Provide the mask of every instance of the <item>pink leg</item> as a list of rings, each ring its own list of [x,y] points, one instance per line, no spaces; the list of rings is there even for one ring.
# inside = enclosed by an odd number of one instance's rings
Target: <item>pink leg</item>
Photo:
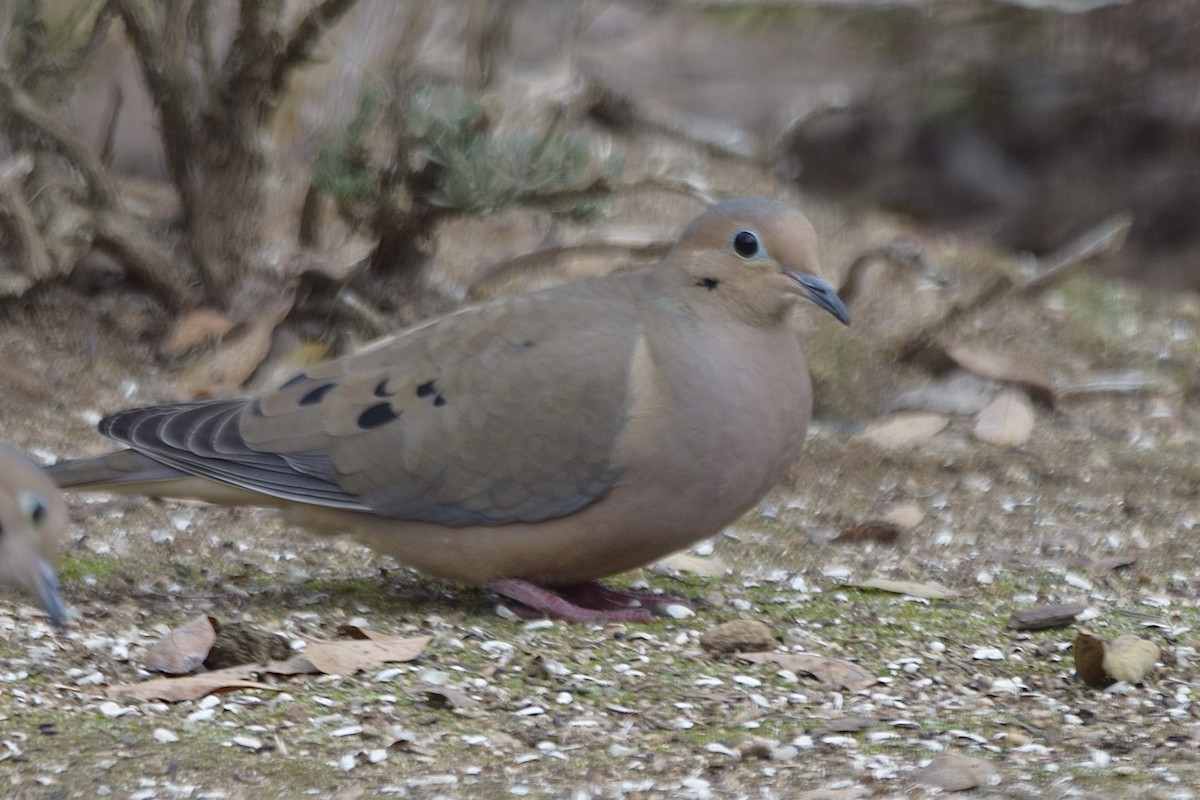
[[[549,590],[517,578],[497,578],[486,584],[489,590],[515,601],[530,609],[551,618],[555,618],[574,623],[617,622],[642,622],[654,619],[654,615],[647,608],[622,607],[608,600],[605,607],[589,608],[581,606]],[[581,584],[585,587],[594,586],[605,592],[619,593],[619,590],[612,590],[597,584]]]

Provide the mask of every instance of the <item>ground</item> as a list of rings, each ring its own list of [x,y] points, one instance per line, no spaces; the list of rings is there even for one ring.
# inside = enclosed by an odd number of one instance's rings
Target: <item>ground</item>
[[[1047,375],[1055,405],[1035,404],[1032,436],[1011,447],[979,441],[969,416],[954,416],[942,432],[887,449],[864,436],[894,396],[932,376],[895,358],[906,334],[1002,270],[1020,279],[1024,265],[972,244],[909,233],[939,280],[880,278],[853,302],[854,328],[805,316],[819,410],[803,458],[760,506],[680,566],[642,570],[615,579],[694,597],[694,615],[642,624],[582,626],[513,619],[486,593],[424,577],[345,540],[318,538],[280,527],[269,512],[72,495],[73,536],[59,564],[74,620],[59,634],[19,596],[0,596],[0,793],[13,798],[560,797],[603,798],[921,797],[936,791],[923,765],[946,752],[982,759],[996,771],[969,791],[975,797],[1195,797],[1200,791],[1197,635],[1200,568],[1195,541],[1200,502],[1197,298],[1155,295],[1080,275],[1035,296],[1002,298],[939,333],[939,341],[1005,353]],[[49,286],[0,307],[0,344],[7,365],[0,379],[0,433],[45,460],[101,451],[93,424],[104,411],[178,396],[179,377],[150,344],[168,322],[124,292],[86,297],[70,286]],[[387,633],[435,637],[421,658],[361,675],[263,678],[280,690],[232,692],[181,703],[112,702],[108,688],[152,677],[140,666],[149,645],[198,612],[300,638],[337,638],[347,622]],[[744,618],[765,622],[784,650],[849,660],[880,679],[865,690],[837,689],[805,674],[710,653],[699,638],[719,623]],[[1140,684],[1093,690],[1075,678],[1070,643],[1079,629],[1105,639],[1134,632],[1161,647],[1158,664]],[[814,205],[831,274],[900,230],[893,220],[846,220]],[[1071,627],[1023,633],[1007,627],[1014,610],[1058,602],[1081,602],[1087,609]],[[950,599],[929,600],[850,586],[876,576],[953,589]],[[909,518],[882,541],[838,534],[899,510]],[[478,702],[445,703],[415,686],[432,683],[456,689]],[[644,198],[617,210],[635,219],[653,204]],[[694,564],[729,568],[715,577]],[[1102,379],[1108,392],[1080,391]],[[673,219],[692,213],[679,201]]]

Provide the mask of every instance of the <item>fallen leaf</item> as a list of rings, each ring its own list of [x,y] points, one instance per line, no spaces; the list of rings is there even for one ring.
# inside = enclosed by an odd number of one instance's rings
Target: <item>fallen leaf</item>
[[[844,584],[851,587],[863,589],[872,589],[926,599],[947,599],[960,596],[959,592],[933,584],[926,584],[908,581],[899,581],[880,578],[873,578],[861,582]]]
[[[955,345],[946,349],[946,354],[961,367],[979,376],[1013,384],[1024,390],[1032,399],[1049,407],[1053,408],[1055,404],[1055,394],[1050,381],[1046,375],[1026,361],[1020,361],[1009,353],[999,353],[971,346]]]
[[[171,358],[179,358],[194,350],[207,349],[216,345],[235,327],[234,321],[224,314],[216,310],[201,308],[189,312],[178,319],[171,327],[162,345],[162,353]]]
[[[279,302],[264,311],[262,315],[245,326],[237,337],[228,339],[215,351],[188,370],[183,380],[183,389],[189,396],[203,398],[238,392],[264,360],[269,352],[275,330],[291,308],[290,302]]]
[[[916,771],[913,776],[918,782],[947,791],[959,792],[974,788],[991,781],[998,771],[990,762],[981,759],[954,753],[943,752],[934,757],[928,765]]]
[[[355,640],[341,642],[333,641],[309,641],[304,654],[316,669],[324,674],[350,675],[363,670],[377,668],[386,663],[411,661],[419,656],[433,639],[432,635],[413,637],[389,637],[385,639]]]
[[[997,383],[969,373],[957,372],[944,380],[916,387],[899,394],[886,405],[884,410],[889,413],[899,411],[922,411],[950,415],[968,416],[977,413],[987,406],[996,395]]]
[[[770,627],[758,620],[738,619],[718,624],[703,633],[699,641],[702,648],[711,652],[722,654],[740,651],[760,651],[776,645],[776,639]]]
[[[924,412],[901,412],[869,425],[861,434],[863,438],[875,445],[887,449],[896,449],[926,442],[946,427],[949,423],[949,419],[946,415]]]
[[[1009,628],[1017,630],[1040,630],[1052,628],[1065,627],[1073,623],[1074,619],[1086,609],[1086,605],[1077,603],[1067,603],[1042,606],[1019,610],[1013,613],[1007,624]]]
[[[890,506],[883,511],[882,520],[895,525],[905,530],[913,529],[923,521],[925,514],[920,507],[912,503],[898,503]]]
[[[1104,645],[1102,641],[1086,633],[1079,632],[1073,641],[1072,650],[1076,673],[1086,685],[1093,688],[1103,689],[1115,682],[1106,672],[1103,665],[1104,657]]]
[[[877,677],[854,663],[834,658],[808,654],[765,652],[738,653],[739,659],[759,664],[773,664],[793,672],[809,674],[823,683],[835,688],[856,691],[872,686],[878,681]]]
[[[271,691],[281,691],[280,687],[214,673],[175,678],[159,678],[132,684],[111,686],[107,691],[108,697],[115,700],[157,700],[165,702],[179,702],[197,700],[209,694],[252,689]]]
[[[982,411],[977,415],[972,433],[979,440],[993,444],[1004,446],[1018,446],[1027,441],[1032,434],[1035,418],[1033,408],[1025,396],[1017,392],[1005,391],[1000,394]]]
[[[217,621],[210,616],[202,615],[193,618],[170,632],[148,649],[143,663],[147,670],[172,675],[185,675],[194,671],[200,667],[208,656],[217,637]]]
[[[699,556],[685,552],[677,552],[660,559],[648,568],[657,574],[690,574],[711,577],[722,577],[727,573],[728,567],[724,561],[717,556]]]
[[[1120,636],[1104,645],[1102,664],[1105,673],[1112,679],[1132,684],[1141,683],[1152,670],[1160,655],[1160,649],[1155,643],[1132,634]]]

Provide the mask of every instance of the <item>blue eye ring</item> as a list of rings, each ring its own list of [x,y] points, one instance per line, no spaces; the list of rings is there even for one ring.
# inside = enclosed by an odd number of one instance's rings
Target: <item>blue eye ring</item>
[[[763,248],[759,236],[753,230],[741,229],[734,233],[731,242],[731,247],[737,256],[745,260],[756,258],[762,254]]]

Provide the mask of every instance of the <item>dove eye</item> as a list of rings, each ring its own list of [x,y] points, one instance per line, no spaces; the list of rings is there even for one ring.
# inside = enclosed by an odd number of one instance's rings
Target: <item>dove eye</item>
[[[740,230],[734,234],[732,241],[732,246],[734,251],[740,258],[747,259],[753,258],[760,254],[762,248],[758,235],[752,231],[748,230]]]
[[[48,505],[41,496],[33,492],[21,492],[18,498],[18,502],[22,511],[34,527],[39,527],[45,520],[49,512]]]

